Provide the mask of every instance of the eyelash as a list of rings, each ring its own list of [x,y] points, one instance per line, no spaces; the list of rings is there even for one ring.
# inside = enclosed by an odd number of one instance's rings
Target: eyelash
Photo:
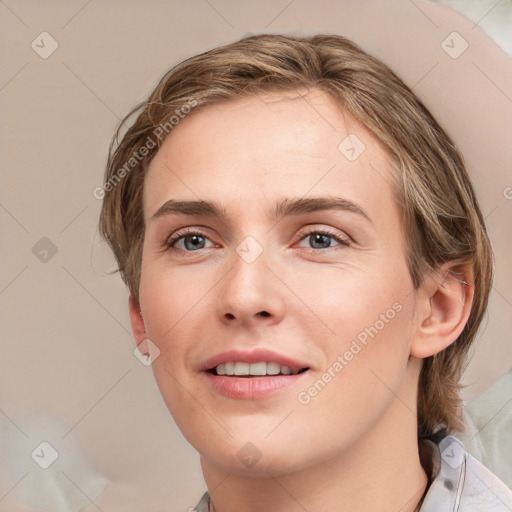
[[[181,249],[178,249],[173,245],[181,239],[187,236],[198,235],[204,238],[209,239],[204,233],[195,229],[185,229],[177,232],[171,236],[164,242],[164,250],[178,250],[187,253],[192,253],[197,251],[189,251]],[[335,232],[325,228],[321,229],[312,229],[305,232],[301,232],[299,241],[301,241],[313,234],[319,234],[327,236],[333,239],[343,247],[348,247],[351,245],[349,237],[343,237]],[[336,249],[336,245],[335,247],[328,247],[323,249],[313,248],[302,248],[309,252],[324,252],[328,249]]]

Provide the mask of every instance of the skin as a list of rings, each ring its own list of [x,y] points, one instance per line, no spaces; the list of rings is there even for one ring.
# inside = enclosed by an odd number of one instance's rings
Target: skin
[[[444,279],[432,272],[420,289],[414,290],[405,259],[406,242],[398,208],[393,198],[391,161],[374,135],[324,93],[314,89],[305,94],[268,95],[235,100],[193,112],[175,127],[149,166],[144,188],[145,233],[139,302],[130,297],[130,316],[136,345],[148,338],[162,351],[152,365],[156,381],[169,410],[186,438],[198,450],[205,479],[216,512],[256,511],[414,511],[428,480],[418,459],[416,405],[417,384],[423,358],[442,350],[456,339],[468,318],[473,287],[464,287],[448,273]],[[265,399],[241,400],[221,396],[209,386],[198,369],[205,359],[230,348],[250,348],[264,347],[308,363],[309,369],[298,384]],[[350,347],[353,340],[397,303],[402,308],[308,404],[300,403],[297,395],[312,386]],[[265,214],[282,198],[323,197],[341,197],[362,207],[370,219],[350,211],[318,211],[272,219]],[[226,219],[177,214],[152,217],[167,200],[214,200],[226,208]],[[337,148],[350,132],[364,142],[365,151],[351,162]],[[187,226],[202,233],[198,250],[183,237],[168,251],[164,244],[171,235]],[[260,244],[262,253],[249,264],[236,250],[248,235]],[[260,459],[249,468],[236,456],[252,442]],[[313,234],[326,229],[349,244],[328,237],[316,245]],[[471,282],[470,269],[465,269],[462,277]]]

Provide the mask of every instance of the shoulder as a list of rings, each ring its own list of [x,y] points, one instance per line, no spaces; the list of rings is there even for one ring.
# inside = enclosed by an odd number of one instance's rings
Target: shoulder
[[[512,491],[494,474],[468,453],[460,441],[453,436],[446,436],[436,443],[436,473],[421,508],[421,512],[468,512],[476,510],[484,510],[490,512],[510,512],[512,508]]]

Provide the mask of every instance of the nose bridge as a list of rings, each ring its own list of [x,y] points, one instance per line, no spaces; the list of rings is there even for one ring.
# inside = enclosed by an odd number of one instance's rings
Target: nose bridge
[[[248,236],[236,246],[233,256],[232,267],[225,277],[225,283],[222,289],[218,304],[219,315],[224,321],[228,321],[245,323],[252,322],[261,317],[273,317],[275,321],[282,315],[283,309],[280,291],[272,271],[268,268],[269,258],[268,249],[264,249],[263,245],[253,236]]]

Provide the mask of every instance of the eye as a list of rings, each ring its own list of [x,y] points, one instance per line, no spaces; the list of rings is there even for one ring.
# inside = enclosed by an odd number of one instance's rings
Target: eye
[[[217,246],[204,234],[200,231],[192,229],[178,231],[169,237],[164,244],[165,250],[180,250],[186,252],[192,252]],[[303,247],[313,251],[332,248],[338,246],[350,246],[350,240],[348,236],[343,236],[336,232],[325,229],[311,229],[308,231],[300,233],[300,242],[305,241],[310,244],[309,247]],[[208,242],[212,245],[207,246]]]
[[[165,245],[169,250],[174,249],[182,250],[188,252],[192,252],[200,249],[209,248],[204,246],[208,240],[214,247],[214,245],[204,234],[199,231],[191,230],[183,230],[177,232],[167,239]]]
[[[327,249],[333,247],[332,240],[337,243],[333,245],[349,246],[350,242],[348,237],[342,236],[338,233],[325,229],[315,229],[301,234],[301,241],[305,241],[311,245],[307,248],[315,250]]]

